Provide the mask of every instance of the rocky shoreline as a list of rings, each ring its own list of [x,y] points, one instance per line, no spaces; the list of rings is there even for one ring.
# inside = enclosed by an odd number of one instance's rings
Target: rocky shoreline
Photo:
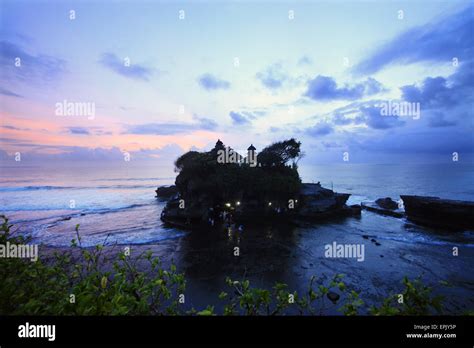
[[[322,187],[319,183],[315,184],[306,183],[302,185],[300,192],[294,199],[288,200],[288,204],[284,206],[276,203],[251,201],[247,202],[224,202],[220,205],[212,206],[207,205],[204,200],[196,199],[200,203],[188,206],[180,196],[175,186],[169,186],[161,187],[156,190],[157,198],[167,201],[160,218],[166,223],[181,228],[189,228],[206,225],[212,226],[239,223],[252,224],[267,223],[271,221],[280,221],[295,222],[303,220],[319,221],[333,217],[360,215],[360,206],[347,206],[346,203],[350,195],[346,193],[338,193]]]
[[[350,216],[360,216],[362,209],[378,214],[398,218],[406,218],[411,221],[424,226],[454,230],[474,230],[474,202],[443,199],[437,197],[400,195],[401,201],[397,202],[388,197],[378,199],[374,202],[365,202],[350,206],[346,204],[350,194],[346,193],[338,193],[323,187],[319,184],[303,183],[298,196],[288,202],[288,207],[274,206],[269,201],[264,207],[256,202],[249,202],[248,206],[243,202],[225,203],[221,206],[214,207],[208,206],[201,200],[198,206],[185,207],[187,205],[180,206],[181,200],[176,185],[158,187],[156,191],[156,198],[167,202],[160,219],[167,224],[177,227],[187,229],[209,225],[216,226],[237,224],[254,224],[286,221],[290,223],[309,222],[319,222],[331,218],[338,218]]]

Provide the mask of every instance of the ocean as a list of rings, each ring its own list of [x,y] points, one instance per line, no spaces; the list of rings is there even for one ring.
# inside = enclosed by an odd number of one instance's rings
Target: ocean
[[[53,246],[69,246],[73,235],[75,225],[79,223],[84,245],[90,246],[103,243],[132,244],[146,244],[180,236],[186,232],[163,227],[159,217],[165,203],[156,200],[154,191],[158,186],[173,184],[175,176],[173,168],[148,165],[124,164],[92,166],[71,163],[67,165],[30,165],[2,166],[0,172],[0,196],[1,212],[9,217],[20,232],[32,237],[35,242]],[[397,201],[400,194],[413,194],[474,201],[474,165],[455,163],[451,164],[386,165],[346,164],[307,166],[299,168],[303,182],[320,182],[324,187],[351,194],[348,204],[375,200],[381,197],[391,197]]]

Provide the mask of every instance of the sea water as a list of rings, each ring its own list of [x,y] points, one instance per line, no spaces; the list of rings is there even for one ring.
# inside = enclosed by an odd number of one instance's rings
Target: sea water
[[[79,223],[84,245],[94,245],[105,242],[123,244],[143,244],[181,236],[185,232],[164,227],[159,217],[165,203],[156,200],[154,191],[158,186],[173,184],[176,175],[171,167],[164,167],[126,163],[117,165],[102,164],[66,164],[16,165],[2,166],[0,170],[0,211],[9,217],[21,232],[33,237],[35,242],[56,246],[69,246],[75,225]],[[304,182],[320,182],[324,187],[351,194],[348,204],[372,201],[381,197],[391,197],[397,201],[402,194],[413,194],[474,201],[474,165],[454,164],[384,165],[346,164],[302,166],[299,171]]]

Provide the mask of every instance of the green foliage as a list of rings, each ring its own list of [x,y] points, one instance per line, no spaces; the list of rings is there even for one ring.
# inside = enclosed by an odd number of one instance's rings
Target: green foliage
[[[403,278],[404,289],[398,294],[394,294],[385,299],[379,307],[375,306],[371,306],[370,313],[374,315],[420,315],[441,314],[443,310],[442,302],[444,297],[440,296],[433,296],[432,293],[433,289],[423,284],[420,276],[413,280],[410,280],[406,277]]]
[[[91,250],[79,248],[77,241],[80,243],[79,226],[76,226],[77,240],[72,241],[71,252],[62,254],[56,253],[52,262],[45,264],[40,260],[33,262],[16,258],[0,259],[0,314],[24,315],[28,314],[49,315],[102,315],[177,314],[179,310],[178,295],[184,293],[185,287],[184,275],[178,273],[173,265],[170,270],[162,270],[159,259],[152,257],[151,253],[140,255],[132,260],[122,252],[113,263],[113,272],[106,270],[102,246],[97,246]],[[11,236],[7,218],[3,216],[4,222],[0,229],[0,244],[25,244],[29,241],[20,236],[16,237]],[[136,265],[140,261],[147,261],[149,265],[147,273],[138,271]],[[75,259],[74,253],[79,254],[79,258]],[[75,301],[71,304],[71,294]]]
[[[252,288],[248,280],[237,281],[227,278],[226,283],[232,289],[233,297],[227,293],[223,292],[218,297],[226,302],[223,315],[280,315],[289,314],[312,315],[322,314],[328,305],[327,294],[331,291],[338,291],[344,295],[346,288],[345,284],[342,280],[343,274],[338,274],[328,281],[324,282],[315,287],[317,278],[313,276],[305,293],[300,295],[295,291],[289,291],[287,285],[282,283],[276,283],[271,290]]]

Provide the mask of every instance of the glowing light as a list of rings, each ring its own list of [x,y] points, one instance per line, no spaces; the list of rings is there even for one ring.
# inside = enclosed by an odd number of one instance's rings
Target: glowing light
[[[232,205],[229,203],[224,204],[228,207],[230,207]]]
[[[271,206],[272,204],[273,203],[269,202],[268,205]]]
[[[237,201],[236,204],[238,207],[240,205],[240,201]]]

